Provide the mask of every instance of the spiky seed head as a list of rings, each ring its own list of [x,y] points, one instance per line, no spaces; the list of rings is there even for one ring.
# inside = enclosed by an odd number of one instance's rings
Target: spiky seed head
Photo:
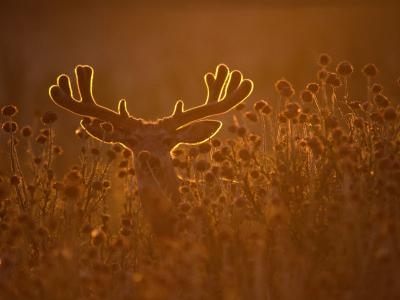
[[[375,83],[373,84],[371,89],[372,93],[377,94],[382,93],[383,91],[383,86],[381,84]]]
[[[128,159],[132,158],[132,154],[133,155],[131,150],[127,149],[123,149],[122,154],[124,158]]]
[[[378,107],[384,108],[388,106],[389,105],[389,101],[387,97],[382,94],[378,94],[374,96],[374,101]]]
[[[286,97],[290,97],[294,92],[293,88],[290,82],[283,78],[282,78],[275,83],[275,88],[276,90],[281,96]]]
[[[251,121],[253,122],[257,122],[258,120],[257,116],[254,112],[250,111],[249,111],[245,113],[246,118]]]
[[[105,189],[109,189],[111,186],[111,182],[108,180],[104,180],[103,183],[103,188]]]
[[[323,67],[325,67],[329,65],[331,61],[331,59],[330,55],[326,54],[327,53],[324,53],[320,54],[318,61],[318,64]]]
[[[212,146],[217,148],[217,147],[221,146],[222,143],[221,142],[219,139],[213,139],[211,142]]]
[[[386,107],[383,113],[383,116],[386,121],[395,121],[397,118],[397,113],[395,108],[391,106],[387,107]]]
[[[338,122],[337,118],[331,115],[331,116],[326,117],[325,120],[325,125],[328,130],[331,129],[333,129],[337,127],[339,123]]]
[[[299,115],[299,122],[302,123],[306,123],[308,118],[307,115],[308,114],[302,113]]]
[[[32,134],[32,128],[29,126],[23,126],[25,127],[21,128],[21,133],[23,137],[27,138],[31,136]]]
[[[216,151],[212,154],[212,158],[215,162],[220,163],[224,161],[225,157],[221,152],[222,151]]]
[[[8,121],[4,123],[3,122],[2,128],[4,132],[9,133],[15,133],[18,129],[18,124],[16,122],[12,121]]]
[[[16,175],[12,175],[10,178],[10,184],[14,186],[16,186],[20,184],[21,183],[21,179],[20,177]]]
[[[326,79],[326,83],[330,86],[334,88],[335,88],[339,87],[342,83],[340,79],[338,77],[336,73],[329,73]]]
[[[375,64],[369,63],[363,67],[362,72],[365,75],[363,76],[369,77],[371,78],[376,76],[378,72],[378,70]]]
[[[341,62],[337,65],[336,72],[341,76],[350,76],[354,71],[354,69],[352,65],[348,61],[345,61]]]
[[[278,116],[278,118],[279,122],[283,124],[287,122],[288,120],[288,119],[285,113],[280,113]]]
[[[262,114],[266,116],[270,115],[273,109],[272,109],[271,105],[267,103],[265,106],[261,111]]]
[[[309,90],[305,90],[301,92],[300,96],[301,100],[305,103],[309,103],[313,102],[314,98],[314,93]]]
[[[321,120],[319,116],[318,115],[314,113],[314,114],[311,115],[310,121],[312,125],[316,125],[321,124]]]
[[[292,119],[290,120],[297,118],[300,113],[300,107],[297,103],[293,102],[292,103],[288,103],[286,106],[285,116],[289,119]]]
[[[48,111],[44,113],[41,118],[41,122],[45,125],[50,125],[54,123],[58,118],[57,114],[55,112],[51,111]]]
[[[16,106],[12,105],[5,105],[1,110],[2,115],[7,117],[11,117],[15,116],[18,112],[18,110]]]
[[[265,106],[267,104],[266,101],[262,100],[260,100],[256,102],[253,107],[255,111],[260,112]]]
[[[317,83],[312,82],[312,83],[307,84],[306,89],[315,94],[317,94],[319,90],[319,84]]]

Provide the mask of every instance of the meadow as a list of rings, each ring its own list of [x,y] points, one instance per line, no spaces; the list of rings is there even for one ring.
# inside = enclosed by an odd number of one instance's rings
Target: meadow
[[[0,299],[267,299],[271,300],[308,299],[400,299],[400,175],[399,102],[386,96],[384,85],[379,83],[380,70],[372,62],[357,70],[347,60],[334,65],[329,55],[321,54],[317,61],[319,70],[306,86],[296,89],[284,78],[275,81],[275,96],[270,99],[249,99],[229,113],[229,120],[223,124],[228,134],[218,134],[200,145],[182,145],[171,152],[176,172],[186,181],[179,187],[180,199],[175,208],[177,215],[175,236],[162,239],[155,235],[145,215],[138,195],[136,173],[131,152],[118,144],[106,145],[92,138],[79,126],[76,130],[75,139],[68,142],[77,160],[66,172],[57,166],[64,154],[54,125],[63,120],[53,111],[44,112],[31,125],[18,123],[18,115],[27,108],[8,104],[1,108],[1,155],[6,158],[0,170]],[[352,77],[356,73],[363,74],[365,86],[352,87]],[[352,88],[365,91],[355,99],[349,92]]]

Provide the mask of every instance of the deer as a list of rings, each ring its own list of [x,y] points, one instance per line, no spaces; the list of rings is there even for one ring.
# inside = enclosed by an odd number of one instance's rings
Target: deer
[[[174,234],[174,225],[176,221],[176,207],[180,197],[179,188],[180,182],[172,162],[171,152],[180,144],[197,144],[207,141],[217,133],[222,126],[222,122],[207,118],[228,112],[247,99],[253,91],[253,82],[249,79],[244,79],[242,73],[237,70],[231,71],[225,64],[219,64],[214,73],[209,72],[204,75],[204,80],[206,87],[206,98],[203,104],[189,109],[185,109],[183,100],[178,100],[175,105],[172,114],[153,121],[135,117],[128,112],[126,99],[119,100],[117,111],[112,110],[101,105],[93,97],[93,81],[94,71],[92,67],[87,65],[79,65],[75,67],[75,74],[79,98],[73,96],[70,77],[64,73],[57,77],[57,83],[49,88],[49,94],[52,101],[61,108],[81,117],[80,126],[92,137],[104,143],[112,144],[119,143],[133,153],[133,163],[136,174],[140,203],[154,233],[160,236],[169,236]],[[106,131],[105,123],[109,125]]]

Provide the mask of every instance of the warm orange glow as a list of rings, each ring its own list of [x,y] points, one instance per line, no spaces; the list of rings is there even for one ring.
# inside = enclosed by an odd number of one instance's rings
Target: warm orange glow
[[[129,1],[68,1],[64,3],[45,0],[32,4],[15,0],[1,5],[0,79],[0,299],[114,299],[250,299],[259,300],[400,299],[399,275],[400,173],[399,34],[399,4],[395,1],[312,1],[283,0],[278,3],[223,1],[219,3],[173,1],[148,4]]]

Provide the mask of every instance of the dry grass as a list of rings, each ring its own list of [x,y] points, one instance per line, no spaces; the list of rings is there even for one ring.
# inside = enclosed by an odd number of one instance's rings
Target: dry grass
[[[118,146],[102,145],[88,137],[82,130],[77,130],[76,152],[80,162],[63,175],[53,168],[55,160],[62,160],[62,149],[55,144],[59,138],[52,127],[58,116],[49,112],[31,127],[20,128],[14,120],[18,110],[12,106],[3,107],[2,152],[9,156],[9,165],[1,166],[0,187],[0,299],[325,299],[400,299],[400,255],[400,205],[399,106],[384,95],[383,87],[375,83],[376,67],[368,64],[362,71],[366,79],[366,95],[359,95],[366,100],[358,102],[348,96],[353,68],[347,61],[331,67],[329,56],[320,56],[320,69],[315,80],[302,90],[295,91],[289,82],[283,79],[276,82],[277,97],[272,101],[257,101],[253,107],[241,105],[237,108],[232,124],[225,124],[232,136],[224,140],[214,139],[208,143],[193,147],[186,146],[174,151],[174,164],[180,176],[192,179],[180,188],[182,196],[179,205],[179,234],[175,240],[158,240],[153,236],[142,211],[136,188],[136,180],[130,152]],[[124,203],[120,216],[109,212],[112,203]],[[123,192],[113,191],[111,183],[124,188]]]

